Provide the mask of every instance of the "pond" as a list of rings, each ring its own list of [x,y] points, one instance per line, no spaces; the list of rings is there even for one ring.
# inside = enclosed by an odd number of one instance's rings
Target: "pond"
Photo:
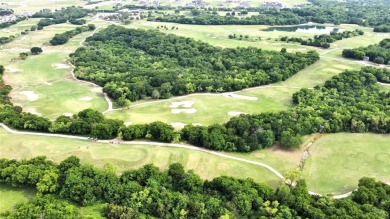
[[[276,31],[295,32],[309,33],[322,34],[328,34],[333,31],[337,32],[342,30],[336,27],[321,26],[317,25],[298,25],[296,26],[288,26],[270,27],[264,30],[267,31]]]

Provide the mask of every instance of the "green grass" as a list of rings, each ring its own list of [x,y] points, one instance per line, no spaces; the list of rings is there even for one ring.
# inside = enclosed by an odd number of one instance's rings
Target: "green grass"
[[[106,114],[107,118],[113,118],[120,119],[126,122],[141,123],[149,123],[157,120],[169,123],[179,122],[187,124],[198,123],[205,125],[226,122],[232,117],[228,113],[232,111],[254,114],[255,113],[280,111],[287,109],[292,106],[292,102],[291,97],[293,93],[298,91],[298,89],[284,88],[262,88],[238,93],[237,94],[259,98],[256,100],[245,100],[219,95],[207,96],[203,95],[197,96],[191,96],[157,103],[151,102],[147,104],[133,107],[119,111],[113,111]],[[170,105],[171,107],[172,102],[180,102],[182,101],[192,101],[195,103],[190,108],[196,109],[196,113],[190,114],[183,113],[177,114],[172,114]],[[178,108],[185,109],[183,107]],[[134,103],[138,104],[139,102]]]
[[[9,35],[19,36],[21,32],[27,29],[28,30],[30,30],[31,27],[37,24],[40,19],[38,18],[28,18],[30,19],[19,22],[17,25],[13,25],[7,28],[1,29],[0,30],[0,37],[6,37],[11,36]]]
[[[89,163],[101,168],[107,163],[111,163],[117,167],[118,172],[139,167],[151,163],[163,170],[167,169],[170,164],[176,162],[182,163],[187,170],[192,169],[204,179],[211,179],[218,176],[225,175],[241,178],[252,178],[258,182],[262,182],[274,187],[280,182],[278,177],[268,170],[262,167],[238,161],[227,159],[203,152],[185,149],[159,146],[104,144],[79,140],[26,135],[13,135],[0,128],[0,158],[17,159],[30,158],[41,155],[44,155],[56,162],[59,162],[72,155],[76,155],[81,159],[83,163]],[[256,153],[250,154],[241,154],[244,158],[265,162],[271,161],[279,164],[275,168],[282,172],[295,168],[298,162],[296,156],[289,156],[288,153],[284,156],[280,156],[280,152],[275,152],[271,150],[261,151],[267,155],[264,156]]]
[[[323,194],[332,194],[336,195],[348,192],[357,188],[358,180],[363,177],[373,177],[379,180],[390,183],[390,170],[389,166],[390,156],[390,135],[366,134],[355,134],[339,133],[337,134],[328,134],[324,135],[312,144],[309,150],[310,156],[306,162],[303,172],[303,176],[306,180],[309,190]]]
[[[0,212],[3,212],[8,210],[12,210],[12,209],[16,204],[27,201],[32,198],[35,194],[36,193],[35,189],[26,187],[22,188],[11,187],[11,186],[4,184],[0,184]]]
[[[17,70],[17,72],[6,71],[4,77],[4,81],[13,87],[11,94],[14,103],[23,107],[25,111],[41,114],[51,119],[53,119],[64,113],[76,113],[86,108],[92,108],[101,111],[106,110],[108,105],[99,90],[81,82],[77,82],[72,79],[70,75],[71,69],[58,69],[53,65],[66,63],[69,53],[73,52],[79,45],[80,41],[92,32],[89,32],[81,34],[71,39],[66,45],[56,46],[49,46],[48,42],[56,32],[75,28],[75,26],[65,24],[49,26],[41,31],[32,32],[27,36],[22,36],[27,39],[19,39],[7,45],[1,56],[4,56],[6,67]],[[19,52],[24,49],[29,50],[33,45],[42,46],[44,51],[41,55],[31,56],[26,60],[13,62],[9,61],[13,57],[17,57]],[[20,94],[19,91],[31,91],[38,95],[38,99],[34,101],[30,101],[25,96]],[[85,97],[92,97],[91,101],[81,101],[79,99]]]
[[[30,12],[35,12],[39,11],[43,9],[60,9],[64,7],[75,5],[84,5],[84,1],[74,0],[60,0],[62,1],[54,0],[42,0],[38,1],[24,0],[8,0],[1,5],[2,8],[7,8],[12,9],[17,13],[22,13],[27,11]]]

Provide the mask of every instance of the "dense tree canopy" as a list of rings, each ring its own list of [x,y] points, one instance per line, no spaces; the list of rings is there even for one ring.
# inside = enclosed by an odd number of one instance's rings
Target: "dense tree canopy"
[[[80,25],[80,20],[76,21],[77,19],[82,18],[88,15],[88,12],[91,10],[84,9],[81,7],[70,6],[72,7],[62,8],[61,10],[57,10],[53,11],[48,9],[44,9],[32,15],[33,18],[43,18],[38,23],[38,29],[42,29],[43,27],[52,25],[56,24],[65,23],[68,21],[72,23],[76,23],[76,25]]]
[[[314,38],[304,39],[296,37],[281,37],[280,39],[281,41],[292,42],[297,42],[303,45],[313,46],[317,47],[328,48],[330,47],[330,43],[347,38],[363,35],[365,33],[361,30],[356,29],[358,30],[350,31],[345,31],[339,32],[337,31],[333,31],[329,34],[323,34],[314,36]]]
[[[309,22],[321,23],[348,24],[356,24],[364,26],[370,26],[374,27],[385,24],[389,25],[390,17],[390,8],[388,5],[388,0],[367,0],[363,1],[359,0],[337,1],[331,0],[309,0],[312,4],[302,8],[284,8],[279,10],[272,8],[250,8],[245,10],[256,11],[260,14],[249,16],[234,16],[230,12],[223,16],[217,14],[219,13],[212,13],[212,10],[204,11],[188,16],[168,13],[158,14],[157,16],[147,18],[150,20],[188,24],[213,25],[225,25],[229,24],[250,25],[286,25],[301,24]]]
[[[275,191],[266,185],[257,183],[250,179],[237,179],[225,176],[217,177],[210,181],[204,181],[192,171],[185,171],[183,165],[178,163],[171,164],[167,170],[162,172],[156,167],[149,164],[136,170],[130,170],[123,172],[120,176],[116,175],[112,169],[107,166],[103,169],[98,169],[90,165],[82,165],[77,157],[72,156],[64,160],[58,165],[41,157],[20,161],[14,160],[0,159],[0,182],[16,186],[32,186],[37,188],[39,194],[27,203],[18,205],[16,209],[5,214],[6,218],[77,218],[81,217],[80,213],[72,203],[84,206],[88,206],[100,203],[106,203],[102,216],[110,219],[125,218],[146,218],[150,217],[163,218],[306,218],[389,218],[390,186],[370,178],[362,178],[359,182],[359,187],[350,197],[338,200],[327,197],[310,196],[303,180],[299,180],[296,186],[289,186],[282,183]],[[55,188],[50,190],[45,188]]]
[[[365,56],[369,57],[369,60],[378,64],[390,64],[390,39],[384,39],[378,44],[371,45],[367,47],[361,47],[353,49],[344,49],[342,53],[343,57],[350,58],[362,60]]]
[[[137,100],[147,96],[151,96],[154,90],[158,90],[160,98],[168,98],[174,95],[180,95],[197,92],[218,92],[240,90],[244,88],[272,83],[286,79],[319,59],[318,53],[312,51],[307,53],[284,53],[272,51],[265,51],[255,48],[221,48],[188,38],[164,34],[154,30],[149,31],[125,28],[117,26],[111,26],[86,39],[87,47],[80,48],[71,56],[71,60],[76,67],[75,74],[78,78],[92,81],[104,87],[104,91],[116,100],[122,97],[132,100]]]
[[[94,30],[96,28],[94,24],[88,24],[90,25],[78,27],[73,30],[70,30],[60,34],[56,34],[50,41],[50,44],[53,45],[61,45],[66,43],[70,40],[69,39],[81,33]]]

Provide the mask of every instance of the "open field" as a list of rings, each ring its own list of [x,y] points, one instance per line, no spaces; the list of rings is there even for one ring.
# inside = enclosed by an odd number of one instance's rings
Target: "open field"
[[[350,191],[356,188],[360,178],[365,176],[369,177],[373,177],[379,180],[390,183],[390,170],[389,166],[390,154],[390,135],[337,133],[337,134],[327,134],[316,140],[310,147],[309,151],[310,155],[303,170],[303,178],[307,181],[308,189],[323,194],[332,194],[336,195]]]
[[[13,42],[4,46],[5,47],[1,54],[4,58],[6,68],[6,72],[4,76],[4,81],[13,87],[11,94],[14,103],[23,107],[25,111],[43,115],[52,119],[57,117],[65,113],[76,113],[86,108],[93,108],[100,111],[107,109],[107,105],[99,89],[94,88],[84,83],[74,81],[70,75],[71,67],[65,65],[68,55],[78,47],[81,40],[90,34],[90,32],[81,34],[71,39],[66,45],[56,46],[51,46],[47,43],[56,33],[75,28],[75,26],[65,24],[48,27],[40,31],[32,32],[28,35],[16,40]],[[33,46],[42,46],[44,51],[41,55],[31,56],[26,60],[22,61],[11,62],[10,59],[16,57],[23,50],[27,51]]]
[[[25,30],[30,30],[31,27],[37,24],[40,19],[34,18],[28,18],[30,19],[19,22],[17,25],[13,25],[7,28],[1,29],[0,30],[0,37],[7,37],[11,35],[17,36],[20,35],[21,32]]]
[[[6,0],[1,2],[2,3],[1,7],[3,8],[7,8],[12,9],[17,13],[32,12],[36,12],[42,9],[60,9],[61,7],[65,7],[73,5],[84,5],[85,3],[84,1],[80,0],[42,0],[38,1],[24,0]]]
[[[0,184],[0,213],[5,211],[10,210],[18,203],[27,201],[35,195],[35,189],[29,188],[17,188],[9,186],[4,184]]]
[[[236,94],[254,98],[249,100],[245,99],[234,98],[236,95],[204,94],[188,96],[181,98],[165,100],[158,102],[148,102],[140,103],[136,102],[130,109],[124,109],[120,111],[113,111],[106,114],[107,118],[113,118],[120,119],[126,122],[139,123],[149,123],[157,120],[169,123],[174,123],[178,122],[186,124],[190,124],[195,123],[205,125],[224,122],[228,121],[233,116],[237,116],[240,112],[249,114],[265,112],[273,112],[287,109],[292,106],[291,95],[300,89],[288,88],[283,88],[263,87],[265,88],[241,92]],[[189,102],[188,106],[173,107],[174,103],[184,103]],[[182,109],[184,111],[177,114],[173,111]],[[194,108],[196,111],[191,112]],[[189,109],[188,113],[184,112]]]
[[[256,181],[265,183],[272,186],[276,186],[280,180],[276,175],[265,168],[239,161],[224,158],[203,152],[186,149],[158,146],[111,144],[106,144],[79,140],[37,136],[11,134],[0,128],[0,158],[16,159],[29,158],[41,155],[44,155],[56,162],[58,162],[72,155],[76,155],[81,159],[83,163],[89,163],[100,167],[109,162],[117,167],[118,172],[134,168],[138,168],[150,163],[152,163],[164,171],[171,163],[178,162],[182,163],[187,170],[192,169],[204,179],[211,179],[218,176],[225,175],[241,178],[252,178]],[[270,149],[257,154],[251,154],[243,155],[246,159],[264,162],[271,161],[277,164],[274,168],[281,172],[285,172],[291,169],[294,169],[299,160],[299,156],[292,156],[287,153],[281,156],[282,151]]]

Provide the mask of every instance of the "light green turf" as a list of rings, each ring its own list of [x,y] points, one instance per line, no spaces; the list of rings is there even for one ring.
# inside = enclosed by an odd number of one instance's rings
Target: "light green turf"
[[[35,12],[39,11],[43,9],[60,9],[64,7],[75,5],[83,5],[86,3],[85,2],[78,0],[59,0],[61,1],[55,0],[9,0],[5,1],[1,1],[5,3],[1,5],[1,8],[7,8],[12,9],[17,13],[31,12]]]
[[[32,198],[35,194],[36,193],[35,189],[30,188],[26,187],[22,188],[17,188],[4,184],[0,184],[0,213],[8,210],[12,210],[12,209],[16,204],[27,201]]]
[[[70,74],[71,68],[65,69],[59,69],[54,66],[56,64],[66,64],[69,53],[73,52],[79,45],[80,41],[92,32],[83,33],[71,39],[66,45],[56,46],[51,46],[47,43],[57,31],[63,31],[75,28],[75,26],[65,24],[63,25],[53,25],[57,27],[48,27],[40,31],[32,32],[27,36],[23,36],[27,39],[19,39],[12,43],[8,44],[1,54],[9,59],[5,63],[6,68],[17,70],[16,72],[6,70],[3,80],[14,88],[10,95],[13,99],[14,103],[23,107],[25,111],[41,114],[49,118],[53,119],[64,113],[76,113],[86,108],[92,108],[101,111],[107,110],[108,105],[99,90],[85,83],[73,80]],[[17,57],[19,53],[24,49],[28,50],[32,45],[43,46],[44,53],[34,56],[30,56],[27,60],[14,62],[8,61],[13,57]],[[30,101],[26,96],[18,93],[22,91],[31,91],[38,95],[38,99],[34,101]],[[79,99],[85,97],[92,97],[91,101],[83,101]]]
[[[137,105],[143,102],[136,102],[133,107],[119,111],[113,111],[106,114],[107,118],[113,118],[120,119],[126,122],[139,123],[149,123],[157,120],[169,123],[179,122],[187,124],[198,123],[205,125],[224,122],[228,121],[232,117],[228,112],[238,112],[254,114],[254,113],[269,112],[284,110],[292,106],[291,97],[293,93],[298,91],[298,89],[290,88],[262,88],[238,93],[238,94],[258,98],[257,100],[249,100],[234,98],[228,96],[218,95],[211,95],[207,96],[203,95],[197,95],[175,99],[154,103],[155,101],[149,102],[145,104]],[[170,111],[173,109],[171,106],[173,102],[181,102],[184,101],[192,101],[195,103],[190,107],[186,108],[182,107],[178,107],[177,109],[195,109],[196,113],[188,114],[183,112],[179,114],[174,114]]]
[[[332,194],[336,195],[348,192],[357,188],[358,180],[363,177],[373,177],[379,180],[390,183],[390,135],[366,134],[355,134],[339,133],[337,134],[330,134],[324,135],[312,144],[309,150],[310,156],[306,162],[303,172],[303,176],[306,180],[309,190],[323,194]]]
[[[178,162],[182,163],[186,169],[192,169],[204,179],[211,179],[218,176],[225,175],[241,178],[252,178],[258,182],[263,182],[271,186],[276,186],[280,181],[277,176],[265,168],[239,161],[227,159],[203,152],[195,151],[186,149],[158,146],[111,144],[103,144],[87,141],[49,137],[11,134],[0,128],[0,158],[16,159],[29,158],[41,155],[44,155],[56,162],[59,162],[69,156],[74,155],[79,156],[83,163],[90,163],[98,167],[102,167],[109,162],[117,167],[118,172],[134,168],[138,168],[150,163],[152,163],[164,171],[171,163]],[[243,154],[244,158],[265,162],[271,161],[275,163],[275,168],[281,172],[284,172],[295,168],[298,161],[296,156],[290,156],[288,153],[280,157],[281,152],[276,152],[270,151],[261,151],[266,155],[255,154]]]
[[[30,30],[31,27],[37,24],[40,19],[38,18],[30,18],[28,19],[20,22],[16,25],[13,25],[7,28],[1,29],[0,30],[0,37],[7,37],[11,35],[18,36],[19,36],[22,31],[26,30]]]

